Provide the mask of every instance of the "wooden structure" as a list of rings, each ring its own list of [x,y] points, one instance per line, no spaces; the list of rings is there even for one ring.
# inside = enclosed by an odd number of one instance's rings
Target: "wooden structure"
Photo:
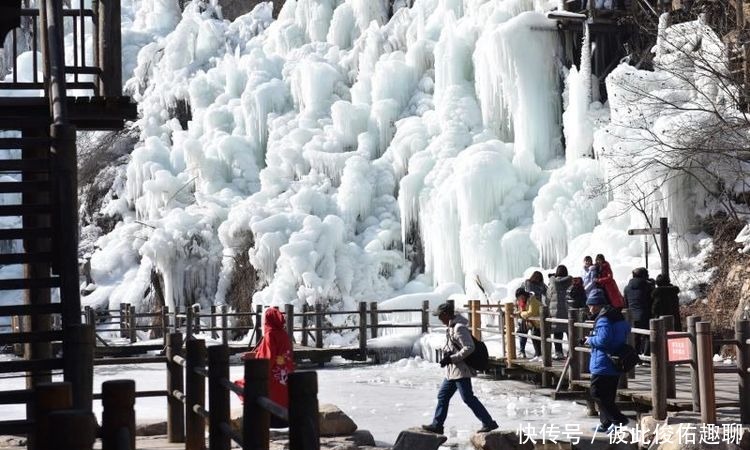
[[[27,420],[0,424],[0,433],[29,431],[35,419],[30,402],[35,387],[50,380],[53,372],[62,370],[72,389],[72,406],[83,411],[91,411],[93,330],[81,322],[79,290],[76,130],[112,130],[122,128],[125,120],[136,116],[135,106],[122,93],[119,0],[95,0],[92,8],[63,9],[61,1],[39,0],[37,8],[24,7],[27,1],[11,0],[0,4],[0,33],[4,56],[13,63],[0,85],[0,153],[0,193],[4,198],[0,207],[0,215],[15,226],[0,229],[3,251],[0,255],[0,264],[19,266],[18,274],[0,280],[0,290],[16,292],[17,304],[0,307],[0,317],[21,316],[24,323],[23,332],[0,333],[0,344],[25,345],[25,360],[0,362],[0,373],[26,372],[27,390],[0,392],[0,404],[27,403]],[[72,30],[72,42],[65,52],[63,29]],[[52,351],[52,342],[61,342],[62,358]],[[52,302],[58,292],[60,302]]]
[[[651,355],[641,357],[648,366],[639,366],[621,378],[619,397],[641,410],[649,409],[656,419],[665,419],[668,410],[689,410],[700,412],[703,423],[717,423],[716,407],[735,406],[739,408],[741,423],[750,425],[750,320],[741,320],[735,323],[735,339],[713,339],[711,324],[695,316],[688,317],[688,332],[673,332],[672,316],[651,319],[648,329],[632,328],[631,339],[638,334],[649,337]],[[593,321],[587,320],[586,309],[569,308],[567,319],[549,317],[548,308],[544,307],[538,319],[542,325],[539,336],[515,332],[514,319],[517,315],[513,303],[498,305],[482,305],[477,300],[468,302],[472,334],[479,339],[488,334],[504,335],[505,353],[503,360],[496,360],[501,375],[510,377],[525,373],[536,373],[543,390],[557,388],[550,392],[553,397],[588,399],[589,376],[588,371],[588,357],[590,348],[575,344],[570,347],[569,362],[552,361],[552,344],[558,342],[567,344],[579,342],[594,326]],[[531,340],[541,341],[541,360],[537,362],[515,358],[515,338],[519,336],[524,336]],[[715,365],[713,361],[714,348],[718,345],[733,345],[737,358],[734,365]],[[670,342],[688,339],[688,357],[670,354]],[[566,324],[567,338],[563,340],[552,338],[551,328],[553,324]],[[564,378],[568,380],[568,390],[558,390]],[[482,317],[493,319],[493,325],[483,325]]]

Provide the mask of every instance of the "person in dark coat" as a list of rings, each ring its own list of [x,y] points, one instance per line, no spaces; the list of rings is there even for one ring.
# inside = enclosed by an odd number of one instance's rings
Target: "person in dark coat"
[[[523,287],[527,292],[535,294],[538,299],[545,305],[548,305],[548,286],[544,283],[544,279],[542,273],[538,271],[534,271],[528,279],[524,281]]]
[[[580,277],[573,277],[571,285],[568,289],[566,296],[566,301],[569,308],[584,308],[586,305],[586,291],[584,285],[583,279]]]
[[[594,327],[590,336],[586,338],[586,345],[591,346],[591,353],[589,369],[591,375],[590,392],[599,409],[600,425],[594,429],[599,432],[612,432],[616,425],[622,426],[627,424],[629,420],[619,409],[615,402],[619,380],[621,374],[615,367],[608,354],[616,353],[626,342],[631,329],[628,323],[618,309],[608,305],[602,289],[594,288],[586,299],[590,314],[595,317]]]
[[[624,291],[624,296],[628,306],[628,312],[633,324],[637,328],[648,329],[651,316],[651,295],[654,288],[649,279],[647,269],[641,267],[633,270],[632,277]],[[646,355],[650,355],[648,336],[638,334],[634,336],[635,340],[635,347],[638,352]]]
[[[568,275],[567,267],[563,265],[559,265],[556,269],[555,275],[549,278],[549,295],[548,299],[549,313],[550,317],[568,319],[567,304],[567,292],[572,283],[572,277]],[[563,333],[567,331],[567,324],[553,323],[551,329],[554,339],[563,340]],[[555,341],[554,346],[555,351],[553,357],[556,360],[564,359],[562,343]]]
[[[674,319],[674,331],[682,331],[679,301],[678,295],[680,291],[678,287],[671,284],[667,278],[660,274],[656,279],[656,288],[651,292],[652,300],[651,309],[652,317],[658,318],[663,315],[671,315]]]

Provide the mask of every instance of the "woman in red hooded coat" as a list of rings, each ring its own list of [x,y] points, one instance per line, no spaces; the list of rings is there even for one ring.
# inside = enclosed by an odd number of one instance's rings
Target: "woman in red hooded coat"
[[[595,259],[595,263],[597,267],[598,274],[598,278],[595,279],[596,284],[600,286],[604,291],[608,301],[611,306],[619,310],[624,308],[627,306],[623,296],[620,292],[613,275],[611,267],[602,254],[598,254]]]
[[[269,307],[264,314],[263,338],[257,347],[252,351],[245,354],[242,358],[269,359],[269,383],[268,387],[269,397],[272,401],[286,408],[289,406],[289,401],[287,381],[289,376],[295,369],[292,344],[289,339],[285,327],[285,318],[282,312],[274,307]],[[286,428],[288,424],[271,414],[271,428]],[[239,386],[244,387],[244,379],[234,381]]]
[[[269,396],[272,401],[286,408],[289,404],[287,382],[288,376],[295,370],[292,345],[285,329],[285,318],[282,312],[273,306],[266,310],[264,315],[263,338],[255,350],[255,357],[259,359],[268,359],[270,372],[269,381]]]

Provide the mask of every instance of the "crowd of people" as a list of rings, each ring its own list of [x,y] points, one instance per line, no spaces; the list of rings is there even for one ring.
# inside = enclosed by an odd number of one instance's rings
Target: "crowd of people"
[[[674,331],[682,331],[678,298],[679,288],[671,284],[667,278],[660,274],[655,280],[650,278],[648,270],[642,267],[632,270],[632,276],[622,293],[615,279],[610,264],[601,253],[593,259],[589,256],[584,257],[580,276],[571,276],[566,266],[558,265],[554,273],[549,274],[546,284],[542,272],[536,271],[515,291],[516,306],[520,316],[516,322],[516,333],[540,336],[540,324],[538,320],[543,305],[549,307],[549,317],[568,319],[568,308],[586,308],[589,297],[602,298],[606,304],[619,311],[626,308],[634,327],[648,329],[650,319],[668,315],[674,318]],[[646,336],[636,335],[636,349],[642,354],[649,355],[649,343]],[[552,323],[550,329],[555,340],[562,340],[567,326],[561,323]],[[519,336],[520,358],[528,358],[526,347],[528,339],[524,336]],[[553,360],[565,359],[561,342],[555,342]],[[530,359],[535,360],[541,359],[541,343],[537,340],[532,340],[534,354]]]

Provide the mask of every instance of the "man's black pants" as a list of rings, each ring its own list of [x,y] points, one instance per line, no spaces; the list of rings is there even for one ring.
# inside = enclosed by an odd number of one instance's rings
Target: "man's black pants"
[[[590,393],[597,405],[601,424],[607,426],[614,424],[625,424],[629,419],[623,415],[616,405],[615,402],[619,380],[619,375],[591,375]]]

